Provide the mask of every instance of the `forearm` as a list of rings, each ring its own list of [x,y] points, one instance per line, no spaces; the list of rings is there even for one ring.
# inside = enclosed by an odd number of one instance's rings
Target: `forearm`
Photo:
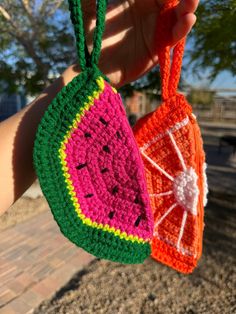
[[[60,90],[72,80],[78,73],[75,69],[75,67],[69,67],[65,72],[34,101],[22,110],[0,124],[0,150],[1,154],[0,173],[0,215],[6,211],[25,191],[34,181],[36,177],[33,165],[33,160],[32,155],[35,136],[39,123],[45,111],[52,100]]]

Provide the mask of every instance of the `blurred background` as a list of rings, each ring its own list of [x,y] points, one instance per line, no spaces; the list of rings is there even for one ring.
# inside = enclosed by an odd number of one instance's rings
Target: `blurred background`
[[[205,226],[204,253],[199,266],[191,276],[184,276],[164,266],[149,260],[138,266],[126,266],[95,259],[75,247],[60,235],[58,229],[49,212],[48,207],[37,182],[0,218],[0,313],[56,313],[236,313],[235,287],[236,283],[236,214],[236,30],[236,0],[209,1],[201,1],[197,13],[198,20],[188,39],[179,89],[187,98],[192,106],[201,128],[208,167],[207,172],[209,187],[209,200],[205,213]],[[64,69],[76,59],[73,30],[70,22],[66,0],[0,0],[0,122],[20,110],[41,93],[43,89],[56,79]],[[120,89],[123,98],[130,124],[134,125],[138,118],[157,108],[161,104],[159,68],[155,68],[144,77]]]

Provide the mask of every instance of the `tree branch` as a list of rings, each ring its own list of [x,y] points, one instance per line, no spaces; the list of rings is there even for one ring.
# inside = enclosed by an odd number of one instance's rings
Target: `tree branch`
[[[60,6],[62,4],[63,0],[55,0],[53,4],[52,5],[52,1],[50,1],[44,0],[42,4],[39,9],[39,11],[40,15],[45,14],[49,17],[50,15],[51,17]],[[50,10],[49,8],[47,11],[47,6],[48,8],[50,4],[52,6]]]
[[[7,11],[0,5],[0,12],[5,19],[6,20],[9,22],[11,21],[11,17]]]
[[[0,7],[0,14],[2,14],[2,15],[7,22],[9,23],[19,36],[20,36],[21,33],[19,31],[19,27],[14,23],[12,18],[8,12],[1,6]]]
[[[54,7],[48,12],[48,16],[52,16],[55,12],[61,5],[63,1],[64,0],[57,0]]]
[[[33,13],[29,3],[29,0],[21,0],[22,7],[23,7],[28,15],[32,17],[32,13]]]

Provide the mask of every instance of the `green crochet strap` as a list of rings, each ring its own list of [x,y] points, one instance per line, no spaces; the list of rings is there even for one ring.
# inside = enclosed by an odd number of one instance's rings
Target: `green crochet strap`
[[[76,41],[77,53],[81,69],[83,72],[87,67],[96,66],[97,67],[101,51],[102,38],[105,27],[105,20],[107,4],[107,0],[100,0],[96,1],[97,3],[96,18],[96,27],[94,31],[93,38],[93,49],[91,55],[89,54],[86,43],[84,27],[83,20],[83,15],[82,11],[81,0],[68,0],[69,4],[69,8],[71,13],[71,19],[74,26]]]

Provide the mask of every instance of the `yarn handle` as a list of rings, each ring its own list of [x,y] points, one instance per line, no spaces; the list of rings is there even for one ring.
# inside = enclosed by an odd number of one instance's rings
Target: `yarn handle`
[[[164,101],[173,96],[176,95],[181,73],[182,63],[183,56],[186,39],[186,37],[182,39],[172,48],[170,44],[172,35],[171,32],[176,19],[174,9],[179,1],[177,0],[168,0],[163,6],[160,13],[157,24],[157,52],[159,60],[161,79],[161,88],[162,98]]]
[[[97,66],[99,61],[100,53],[101,55],[102,38],[105,27],[105,21],[107,4],[107,0],[100,0],[96,1],[96,25],[93,36],[93,49],[90,55],[87,47],[84,28],[83,15],[81,3],[81,0],[68,0],[69,4],[69,8],[71,13],[71,20],[74,27],[76,42],[77,53],[81,69],[83,72],[87,68],[93,66]]]

